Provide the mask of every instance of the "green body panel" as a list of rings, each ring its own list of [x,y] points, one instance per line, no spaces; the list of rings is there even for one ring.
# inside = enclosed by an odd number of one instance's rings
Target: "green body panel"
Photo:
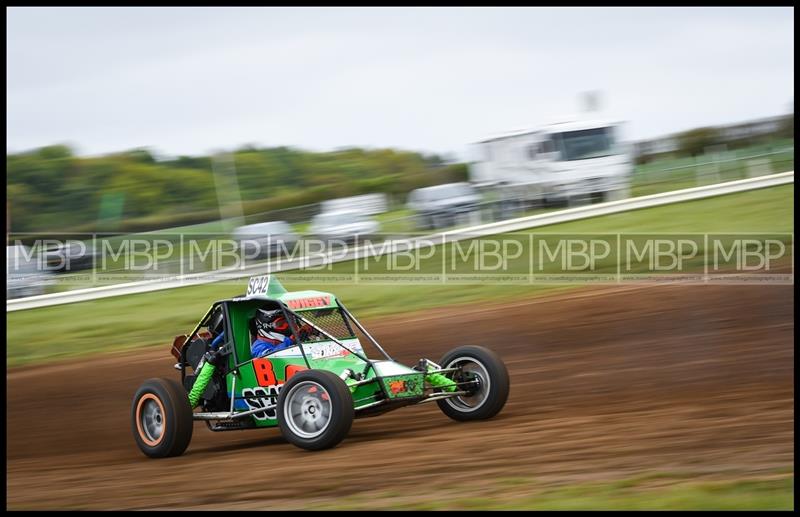
[[[276,277],[269,276],[252,279],[248,288],[248,293],[245,297],[235,299],[235,301],[249,299],[254,300],[258,299],[263,300],[279,300],[283,302],[293,310],[297,311],[305,309],[338,307],[338,303],[335,296],[331,293],[312,290],[294,291],[290,292],[286,290]],[[260,278],[261,283],[253,283]]]

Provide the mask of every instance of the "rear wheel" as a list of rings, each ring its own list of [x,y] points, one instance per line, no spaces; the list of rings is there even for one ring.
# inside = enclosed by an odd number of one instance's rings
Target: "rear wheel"
[[[331,372],[320,370],[306,370],[293,375],[282,388],[277,401],[277,420],[282,433],[286,440],[299,447],[309,450],[319,450],[334,447],[343,440],[350,430],[354,417],[354,407],[351,393],[343,380]]]
[[[460,384],[458,389],[468,391],[465,395],[442,399],[436,402],[442,411],[453,420],[462,421],[487,419],[496,415],[504,406],[508,397],[510,384],[507,370],[503,362],[495,352],[484,347],[476,346],[461,346],[447,353],[441,360],[440,365],[444,368],[460,368],[456,372],[447,375]]]
[[[136,443],[144,454],[150,457],[157,458],[180,455],[185,451],[191,440],[193,429],[192,411],[186,391],[180,383],[171,379],[152,378],[144,382],[134,396],[131,413],[132,429]]]

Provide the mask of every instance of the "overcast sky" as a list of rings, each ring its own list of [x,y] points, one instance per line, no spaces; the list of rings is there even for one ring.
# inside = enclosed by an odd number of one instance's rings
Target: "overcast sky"
[[[559,120],[580,111],[580,92],[600,90],[603,116],[627,121],[624,134],[630,139],[648,138],[697,126],[729,123],[789,112],[794,92],[794,8],[561,8],[8,8],[7,13],[7,151],[13,152],[55,143],[68,143],[86,156],[146,146],[163,155],[198,154],[252,143],[266,146],[287,145],[313,150],[330,150],[346,146],[391,147],[468,157],[467,144],[489,136]]]

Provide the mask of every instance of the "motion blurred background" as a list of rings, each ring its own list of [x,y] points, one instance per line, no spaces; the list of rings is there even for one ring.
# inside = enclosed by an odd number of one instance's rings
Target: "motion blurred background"
[[[194,286],[98,299],[94,288],[192,272],[222,270],[233,263],[208,256],[188,266],[186,235],[205,245],[224,240],[247,255],[246,267],[256,270],[314,239],[345,244],[429,235],[624,200],[794,171],[794,8],[731,8],[8,8],[7,15],[7,251],[8,508],[246,507],[259,504],[245,490],[221,485],[204,502],[185,494],[135,486],[158,468],[136,456],[125,415],[106,421],[75,417],[90,411],[126,412],[132,390],[156,363],[171,372],[166,344],[201,316],[210,301],[241,292],[245,278]],[[320,493],[307,503],[272,492],[283,508],[503,508],[793,508],[793,257],[787,254],[775,267],[785,276],[780,285],[643,287],[624,302],[618,286],[490,281],[386,284],[335,279],[354,262],[337,265],[327,277],[309,277],[302,268],[286,272],[286,285],[328,287],[385,332],[400,357],[411,361],[452,348],[438,338],[475,339],[466,329],[477,305],[502,322],[506,303],[529,303],[496,331],[496,345],[510,366],[514,386],[508,416],[479,429],[451,431],[431,413],[421,416],[420,435],[383,435],[404,418],[366,423],[344,447],[368,459],[386,448],[387,462],[356,476],[377,495],[369,500],[341,498],[331,468],[319,466]],[[555,233],[705,233],[768,236],[793,249],[793,174],[776,186],[525,230]],[[434,472],[397,466],[426,436],[440,444],[439,432],[453,432],[453,455],[475,455],[474,475],[441,485]],[[257,436],[201,438],[186,464],[200,469],[221,454],[239,460],[255,454],[296,461],[280,440],[260,448]],[[53,435],[31,428],[26,413],[36,405],[58,405],[51,419],[75,440],[72,451],[49,449]],[[454,337],[431,332],[409,347],[399,318],[433,309],[437,328],[464,326]],[[61,483],[82,460],[87,481],[103,494]],[[56,363],[71,384],[53,383],[42,366]],[[108,477],[108,461],[129,467],[134,478]],[[516,444],[515,452],[490,439],[492,424]],[[433,456],[440,472],[460,469],[441,451]],[[135,238],[151,243],[143,255],[119,244]],[[107,376],[86,362],[95,354],[110,361]],[[417,486],[421,475],[430,488],[413,495],[394,487]],[[46,480],[34,476],[44,460],[55,464]],[[107,446],[109,457],[87,446],[85,436]],[[606,443],[581,434],[583,426],[594,426]],[[155,269],[156,241],[170,245]],[[127,383],[96,397],[114,378]],[[629,357],[625,365],[609,359],[611,352]],[[391,472],[397,484],[373,481]],[[706,407],[690,395],[708,392]],[[311,460],[301,459],[296,470],[313,468]],[[45,498],[35,488],[46,481],[50,487]]]

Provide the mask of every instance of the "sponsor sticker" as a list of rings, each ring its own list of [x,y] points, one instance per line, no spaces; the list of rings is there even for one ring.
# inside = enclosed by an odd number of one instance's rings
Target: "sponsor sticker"
[[[330,305],[331,301],[331,296],[319,296],[315,297],[303,298],[286,301],[287,306],[292,309],[301,309],[321,307],[326,307]]]

